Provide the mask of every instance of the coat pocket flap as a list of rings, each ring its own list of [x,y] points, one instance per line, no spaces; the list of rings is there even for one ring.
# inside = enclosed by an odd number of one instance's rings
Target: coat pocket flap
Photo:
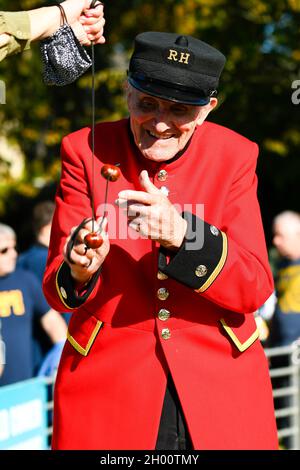
[[[231,326],[226,322],[224,318],[220,318],[220,322],[224,330],[229,337],[240,352],[243,352],[251,346],[259,337],[259,332],[256,326],[255,321],[253,317],[253,323],[247,322],[243,327],[245,328]]]
[[[78,353],[86,357],[99,331],[103,324],[103,322],[99,320],[94,316],[83,311],[81,313],[79,310],[74,314],[72,316],[68,328],[67,334],[67,338],[70,343],[75,349]]]

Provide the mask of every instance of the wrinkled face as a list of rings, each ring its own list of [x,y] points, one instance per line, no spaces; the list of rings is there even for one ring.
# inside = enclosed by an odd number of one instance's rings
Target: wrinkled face
[[[10,235],[3,235],[3,233],[0,237],[0,276],[4,276],[11,273],[15,270],[17,258],[17,253],[15,248],[16,246],[16,241],[14,237]]]
[[[210,103],[204,106],[196,106],[183,104],[157,98],[141,92],[129,85],[128,86],[127,100],[130,114],[130,123],[135,143],[145,158],[158,162],[170,160],[183,150],[193,134],[197,125],[201,125],[211,110],[217,105],[217,98],[212,98]]]
[[[291,259],[297,259],[300,254],[300,233],[294,225],[288,225],[282,222],[276,222],[273,227],[273,243],[276,248],[281,256]]]

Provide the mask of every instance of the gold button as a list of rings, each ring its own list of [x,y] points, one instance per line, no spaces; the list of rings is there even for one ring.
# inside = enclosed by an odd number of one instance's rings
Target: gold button
[[[196,276],[198,277],[202,277],[206,275],[208,270],[207,271],[207,267],[204,265],[200,265],[196,267],[195,272]]]
[[[171,336],[170,330],[168,328],[164,328],[166,329],[163,329],[161,333],[162,337],[162,338],[166,340],[170,338]]]
[[[67,299],[67,294],[64,288],[62,287],[60,287],[60,292],[63,298],[66,299]]]
[[[157,297],[161,300],[165,300],[167,299],[169,295],[169,291],[165,288],[159,288],[157,292]]]
[[[170,312],[168,310],[164,309],[160,309],[158,313],[158,317],[161,321],[165,321],[169,319],[170,315]]]
[[[157,279],[161,280],[165,280],[168,279],[168,276],[160,271],[158,271],[157,274]]]
[[[160,170],[157,175],[158,180],[161,181],[165,181],[167,179],[168,175],[167,171],[163,169],[164,170]]]
[[[219,234],[219,230],[213,225],[211,225],[210,228],[211,233],[215,236],[218,236]]]

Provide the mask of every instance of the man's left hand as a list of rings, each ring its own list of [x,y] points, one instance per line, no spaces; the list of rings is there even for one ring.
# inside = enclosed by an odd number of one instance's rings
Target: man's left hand
[[[143,170],[140,175],[140,183],[145,191],[126,190],[119,192],[116,204],[121,208],[126,208],[127,212],[129,226],[140,233],[143,236],[158,242],[164,247],[176,252],[183,242],[187,227],[187,223],[182,217],[166,196],[150,181],[147,170]]]

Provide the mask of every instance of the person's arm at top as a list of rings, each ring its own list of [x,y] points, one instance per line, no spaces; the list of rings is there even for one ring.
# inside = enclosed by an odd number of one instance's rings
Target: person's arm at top
[[[61,26],[61,13],[59,7],[55,6],[44,7],[28,11],[16,12],[6,12],[0,11],[0,62],[7,56],[24,50],[29,48],[31,42],[43,39],[52,35]],[[92,0],[67,0],[62,3],[68,21],[80,43],[84,45],[90,45],[92,40],[96,44],[101,44],[105,42],[103,35],[103,28],[105,22],[103,12],[103,5],[98,4],[95,8],[88,10]]]
[[[0,62],[7,56],[28,49],[30,46],[31,35],[30,28],[30,20],[28,12],[0,12]]]

